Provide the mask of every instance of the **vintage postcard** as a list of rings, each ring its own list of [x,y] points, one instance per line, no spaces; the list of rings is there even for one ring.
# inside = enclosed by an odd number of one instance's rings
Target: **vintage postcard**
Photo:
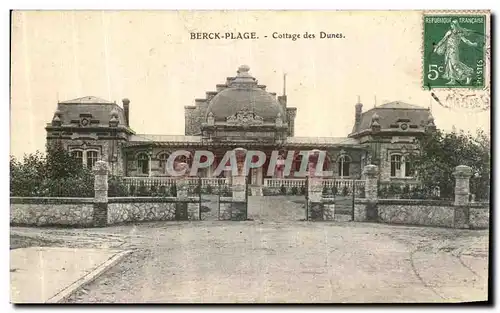
[[[10,299],[14,303],[489,303],[489,293],[491,142],[491,13],[483,10],[406,11],[12,11],[11,20]]]

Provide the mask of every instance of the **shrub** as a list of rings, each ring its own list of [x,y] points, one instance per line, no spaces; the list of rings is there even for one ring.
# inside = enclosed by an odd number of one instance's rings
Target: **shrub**
[[[39,152],[25,155],[21,161],[11,156],[10,159],[10,196],[16,196],[65,197],[94,197],[94,177],[91,171],[81,166],[76,159],[70,156],[60,143],[56,143],[48,146],[46,156]]]
[[[199,194],[201,192],[201,188],[200,184],[196,184],[193,189],[193,191],[195,194]]]
[[[342,195],[345,196],[347,196],[349,194],[349,190],[347,186],[344,186],[342,191]]]
[[[302,185],[300,188],[300,194],[302,195],[306,195],[307,191],[306,186]]]
[[[207,185],[206,188],[206,193],[208,194],[212,194],[213,190],[211,185]]]
[[[398,197],[401,193],[401,188],[399,186],[392,184],[390,184],[387,191],[389,199],[390,198],[398,198]]]
[[[232,196],[232,195],[231,191],[228,186],[225,186],[222,191],[221,194],[221,196],[228,197]]]
[[[109,197],[113,197],[128,196],[129,194],[128,189],[126,185],[123,180],[119,177],[111,175],[108,179],[108,195]]]
[[[170,196],[176,197],[177,195],[177,191],[176,184],[172,184],[170,187],[170,193],[169,191]]]
[[[322,193],[324,195],[328,195],[328,190],[327,186],[323,186]]]
[[[285,186],[283,185],[281,185],[280,190],[280,194],[282,195],[286,195],[286,191],[287,191]]]
[[[141,182],[138,189],[138,195],[141,196],[149,196],[150,194],[150,192],[146,186],[145,186],[144,182]]]
[[[411,193],[410,192],[410,186],[407,184],[406,183],[402,190],[402,193],[407,194]]]
[[[168,195],[168,190],[166,186],[165,185],[161,185],[159,188],[159,194],[162,196],[168,196],[169,194]]]
[[[150,189],[150,191],[149,195],[152,196],[157,196],[158,194],[158,190],[156,185],[152,185]]]
[[[294,185],[291,189],[291,194],[293,195],[297,195],[298,193],[298,188],[295,186]]]
[[[361,186],[357,189],[358,193],[358,197],[363,198],[365,198],[366,197],[365,192],[365,187],[363,186]]]
[[[333,196],[337,195],[338,191],[338,188],[335,186],[333,186],[332,189],[332,194]]]

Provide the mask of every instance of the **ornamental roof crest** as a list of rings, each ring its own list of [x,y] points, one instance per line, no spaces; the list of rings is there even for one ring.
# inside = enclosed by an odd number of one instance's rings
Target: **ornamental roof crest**
[[[261,125],[264,123],[264,119],[260,116],[251,111],[246,108],[245,108],[226,118],[226,122],[229,124],[234,125],[246,126],[255,125]]]

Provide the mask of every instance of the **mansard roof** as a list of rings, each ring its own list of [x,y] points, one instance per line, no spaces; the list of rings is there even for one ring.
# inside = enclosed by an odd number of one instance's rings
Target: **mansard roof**
[[[96,127],[108,127],[112,114],[116,114],[118,121],[118,127],[126,127],[126,123],[124,111],[120,106],[113,102],[92,96],[88,96],[59,102],[55,113],[61,122],[61,126],[79,126],[82,119],[84,118],[88,119],[89,124],[85,126]]]
[[[107,100],[102,99],[94,96],[87,96],[83,97],[70,100],[59,102],[61,104],[114,104],[114,103]]]
[[[394,101],[372,108],[367,111],[362,113],[360,122],[358,126],[354,125],[350,136],[355,136],[361,132],[370,131],[373,119],[377,119],[377,121],[380,125],[380,131],[412,131],[423,132],[431,116],[431,111],[427,108],[407,103],[400,101]],[[404,130],[400,129],[400,125],[404,123],[408,125],[408,128]]]
[[[286,141],[288,144],[307,145],[359,145],[359,141],[357,139],[345,137],[288,137]]]

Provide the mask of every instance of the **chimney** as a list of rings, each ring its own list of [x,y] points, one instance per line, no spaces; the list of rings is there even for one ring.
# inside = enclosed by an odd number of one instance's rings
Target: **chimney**
[[[122,101],[123,105],[123,108],[125,116],[125,123],[128,128],[130,126],[129,113],[129,108],[130,100],[126,98],[125,97]]]
[[[284,112],[286,112],[287,104],[287,96],[285,95],[281,95],[283,96],[278,96],[277,99],[279,103],[282,107]]]
[[[363,105],[360,103],[360,99],[358,96],[358,102],[355,106],[355,130],[358,131],[361,122],[362,110]]]

